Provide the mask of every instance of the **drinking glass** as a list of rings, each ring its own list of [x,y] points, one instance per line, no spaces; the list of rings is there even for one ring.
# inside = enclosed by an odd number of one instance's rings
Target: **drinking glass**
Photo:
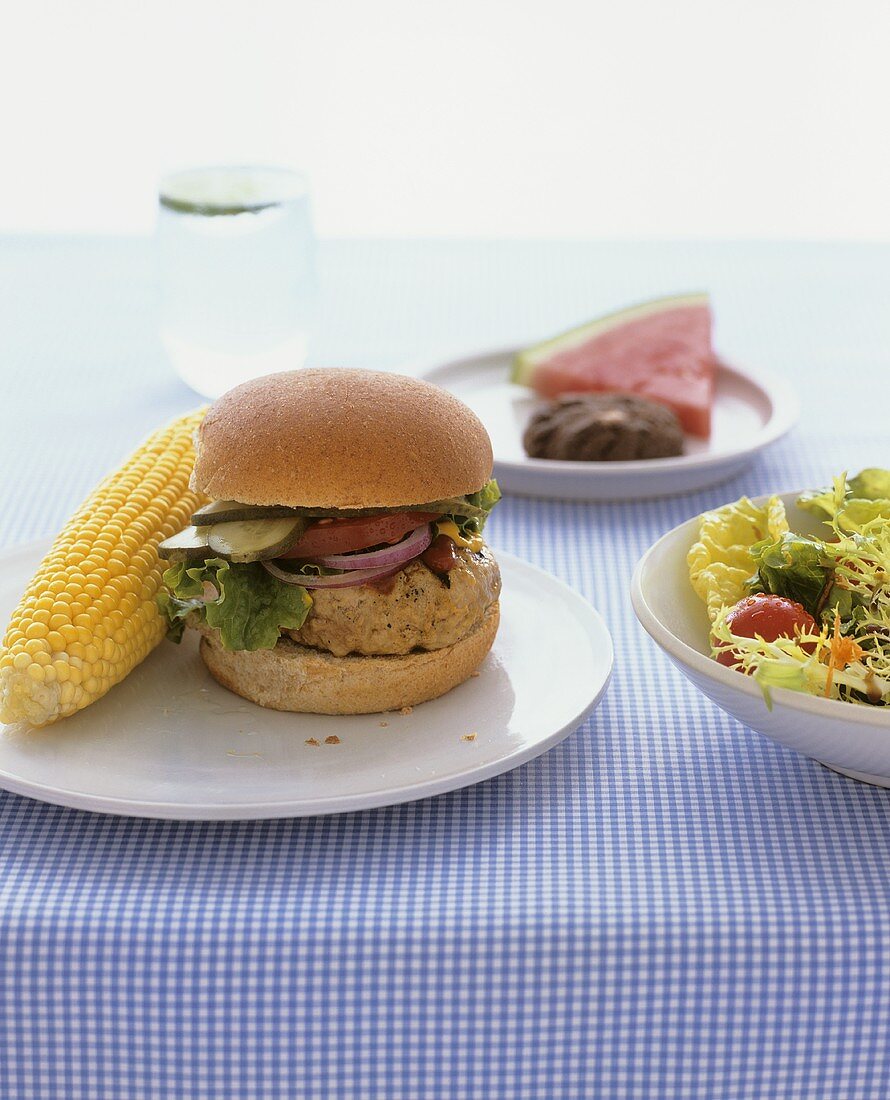
[[[308,333],[316,295],[315,252],[307,182],[301,174],[285,168],[245,166],[191,169],[166,176],[160,184],[158,227],[161,267],[161,339],[178,373],[197,392],[213,399],[240,382],[268,373],[302,367],[306,361]]]

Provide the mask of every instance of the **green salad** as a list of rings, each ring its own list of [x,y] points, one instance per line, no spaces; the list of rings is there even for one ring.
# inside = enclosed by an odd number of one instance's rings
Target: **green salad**
[[[760,506],[745,498],[701,516],[699,535],[688,554],[691,585],[707,606],[711,624],[712,655],[719,662],[757,679],[770,703],[770,689],[780,687],[857,704],[882,706],[890,702],[890,470],[871,468],[851,478],[841,474],[827,489],[805,493],[797,501],[798,507],[817,518],[816,533],[791,531],[781,499],[775,496]]]

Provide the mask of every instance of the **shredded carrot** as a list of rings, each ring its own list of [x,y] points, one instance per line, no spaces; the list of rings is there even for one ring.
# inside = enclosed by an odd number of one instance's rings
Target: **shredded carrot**
[[[830,697],[835,669],[843,669],[849,664],[860,659],[865,652],[859,644],[852,639],[843,637],[840,633],[840,618],[838,609],[835,608],[834,629],[829,645],[828,675],[824,694],[826,698]]]
[[[829,647],[829,653],[828,672],[824,694],[825,698],[829,698],[833,684],[833,678],[835,667],[835,645],[840,639],[840,621],[838,608],[835,608],[834,631]]]
[[[832,647],[835,652],[835,657],[836,663],[839,668],[845,667],[849,664],[858,660],[863,656],[865,651],[853,639],[842,637],[836,640],[832,638]]]

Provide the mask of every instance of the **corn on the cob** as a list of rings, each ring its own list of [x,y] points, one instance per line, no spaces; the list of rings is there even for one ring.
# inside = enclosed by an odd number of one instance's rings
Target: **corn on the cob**
[[[24,721],[38,727],[74,713],[96,700],[127,675],[165,636],[165,623],[155,603],[164,567],[157,555],[158,543],[183,528],[203,499],[187,486],[194,461],[193,435],[204,414],[203,409],[179,418],[150,436],[116,472],[107,477],[87,499],[58,536],[14,613],[0,649],[0,722]]]

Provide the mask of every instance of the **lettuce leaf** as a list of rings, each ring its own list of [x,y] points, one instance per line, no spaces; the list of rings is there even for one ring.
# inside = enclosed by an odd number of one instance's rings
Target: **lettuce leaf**
[[[745,498],[703,514],[699,522],[699,536],[689,550],[687,560],[692,587],[707,606],[710,619],[714,621],[722,608],[734,604],[749,592],[748,583],[756,569],[751,547],[763,541],[780,539],[789,528],[781,499],[773,496],[763,508]]]
[[[844,474],[834,480],[833,485],[825,489],[808,492],[799,497],[796,503],[800,509],[825,518],[832,521],[839,510],[843,505],[847,495],[847,483]]]
[[[867,525],[877,521],[887,522],[890,518],[890,499],[880,499],[872,500],[856,498],[852,498],[845,503],[833,519],[837,530],[843,532],[861,532]]]
[[[303,625],[312,603],[310,594],[303,587],[285,584],[270,575],[259,563],[231,563],[217,557],[199,563],[178,562],[165,571],[163,579],[167,589],[158,595],[159,607],[170,623],[168,635],[175,641],[181,640],[186,618],[194,612],[209,626],[218,630],[223,647],[230,650],[254,650],[275,647],[282,629],[298,629]],[[214,591],[217,597],[205,600],[205,593]]]
[[[751,591],[769,593],[782,596],[801,604],[809,613],[818,618],[826,588],[832,574],[833,562],[823,543],[787,531],[777,540],[764,540],[751,547],[751,554],[758,571],[749,581]]]
[[[438,502],[445,512],[445,516],[456,524],[462,535],[469,536],[481,533],[490,512],[494,506],[502,497],[496,479],[490,479],[483,488],[475,493],[448,501]]]
[[[879,468],[866,468],[847,482],[852,498],[873,501],[883,500],[890,503],[890,470]]]
[[[483,510],[488,513],[501,498],[501,493],[496,479],[490,479],[482,489],[475,493],[467,495],[466,500],[472,505]]]
[[[890,470],[879,468],[868,468],[851,478],[842,475],[827,489],[804,494],[797,502],[801,509],[824,517],[844,530],[854,530],[875,519],[890,519]]]

